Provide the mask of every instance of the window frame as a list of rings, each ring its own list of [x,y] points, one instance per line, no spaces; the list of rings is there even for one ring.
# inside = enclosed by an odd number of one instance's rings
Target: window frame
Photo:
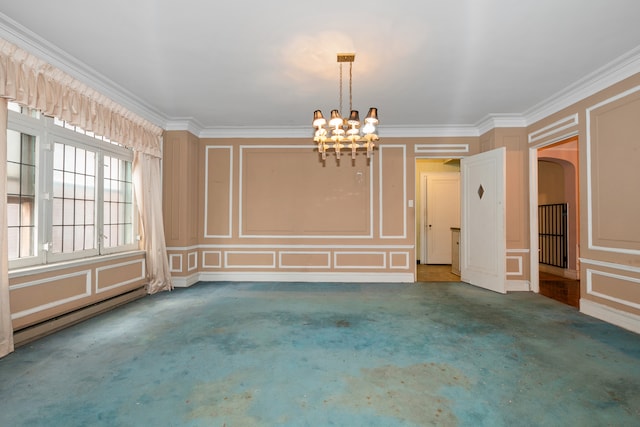
[[[27,114],[17,112],[9,109],[7,129],[32,135],[36,138],[35,160],[36,165],[35,230],[35,252],[34,256],[9,260],[9,269],[13,269],[52,264],[104,255],[139,250],[138,240],[139,219],[133,187],[131,196],[132,206],[132,243],[113,247],[105,247],[103,243],[104,227],[104,168],[103,159],[105,155],[127,161],[133,166],[133,150],[124,147],[107,140],[98,139],[90,133],[59,125],[59,121],[51,117],[33,117]],[[51,252],[53,228],[52,224],[54,147],[56,143],[73,146],[96,153],[95,193],[95,228],[94,232],[95,248],[65,253],[55,253]]]

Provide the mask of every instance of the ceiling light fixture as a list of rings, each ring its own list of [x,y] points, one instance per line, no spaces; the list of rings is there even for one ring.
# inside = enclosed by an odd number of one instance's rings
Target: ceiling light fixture
[[[321,110],[314,111],[313,124],[315,129],[314,140],[318,145],[318,150],[324,161],[328,151],[333,150],[338,160],[342,149],[350,149],[354,160],[358,149],[366,149],[367,159],[371,155],[375,146],[374,141],[378,141],[377,128],[378,121],[377,108],[370,108],[362,126],[359,117],[359,112],[352,109],[352,71],[355,53],[337,53],[337,61],[340,65],[340,79],[339,94],[340,110],[332,110],[327,130],[327,121],[322,114]],[[350,114],[348,118],[342,118],[343,88],[343,66],[344,62],[349,62],[349,104]]]

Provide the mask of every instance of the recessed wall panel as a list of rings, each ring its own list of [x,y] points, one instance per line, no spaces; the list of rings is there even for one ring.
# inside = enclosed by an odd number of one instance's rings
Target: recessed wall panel
[[[406,161],[405,157],[406,147],[403,145],[395,146],[381,146],[379,150],[380,166],[380,237],[385,238],[406,238]]]
[[[370,235],[371,188],[370,168],[361,154],[354,165],[349,157],[344,157],[339,165],[332,156],[323,163],[311,147],[248,147],[241,147],[241,237],[365,237]]]
[[[640,134],[640,87],[623,96],[606,102],[589,110],[588,146],[590,161],[588,167],[590,186],[590,244],[592,248],[623,252],[640,253],[640,200],[637,196],[640,179],[640,146],[637,139]]]
[[[224,146],[217,147],[209,146],[205,150],[206,155],[205,164],[205,212],[204,237],[231,237],[232,231],[231,213],[232,201],[232,193],[231,189],[232,181],[232,148]]]

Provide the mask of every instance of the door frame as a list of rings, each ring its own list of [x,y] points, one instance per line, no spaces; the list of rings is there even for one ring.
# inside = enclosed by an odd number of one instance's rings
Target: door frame
[[[529,212],[530,224],[530,290],[539,294],[539,262],[538,251],[539,251],[538,238],[538,150],[545,147],[570,139],[579,135],[577,130],[569,133],[529,147],[529,201],[530,213]]]
[[[459,160],[464,158],[466,156],[416,156],[414,159],[414,179],[418,181],[415,187],[415,200],[420,202],[420,212],[415,214],[415,230],[418,230],[415,240],[420,243],[420,253],[415,253],[416,258],[420,261],[421,264],[426,264],[426,235],[421,228],[422,223],[422,219],[426,210],[426,182],[423,178],[423,176],[431,173],[455,173],[453,172],[420,172],[418,176],[416,177],[417,164],[418,160],[442,160],[443,162],[448,159],[454,159]],[[462,198],[462,182],[460,182],[460,203]],[[456,173],[460,173],[459,169]],[[417,279],[417,271],[415,276]]]

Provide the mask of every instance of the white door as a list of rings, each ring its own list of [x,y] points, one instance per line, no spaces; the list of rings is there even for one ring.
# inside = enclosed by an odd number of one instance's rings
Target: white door
[[[461,159],[462,199],[461,240],[461,281],[501,293],[506,293],[506,232],[505,213],[506,149],[502,147],[494,150]]]
[[[451,227],[460,227],[460,173],[451,173],[429,173],[426,177],[426,212],[425,229],[427,244],[427,264],[452,264],[451,239]]]

